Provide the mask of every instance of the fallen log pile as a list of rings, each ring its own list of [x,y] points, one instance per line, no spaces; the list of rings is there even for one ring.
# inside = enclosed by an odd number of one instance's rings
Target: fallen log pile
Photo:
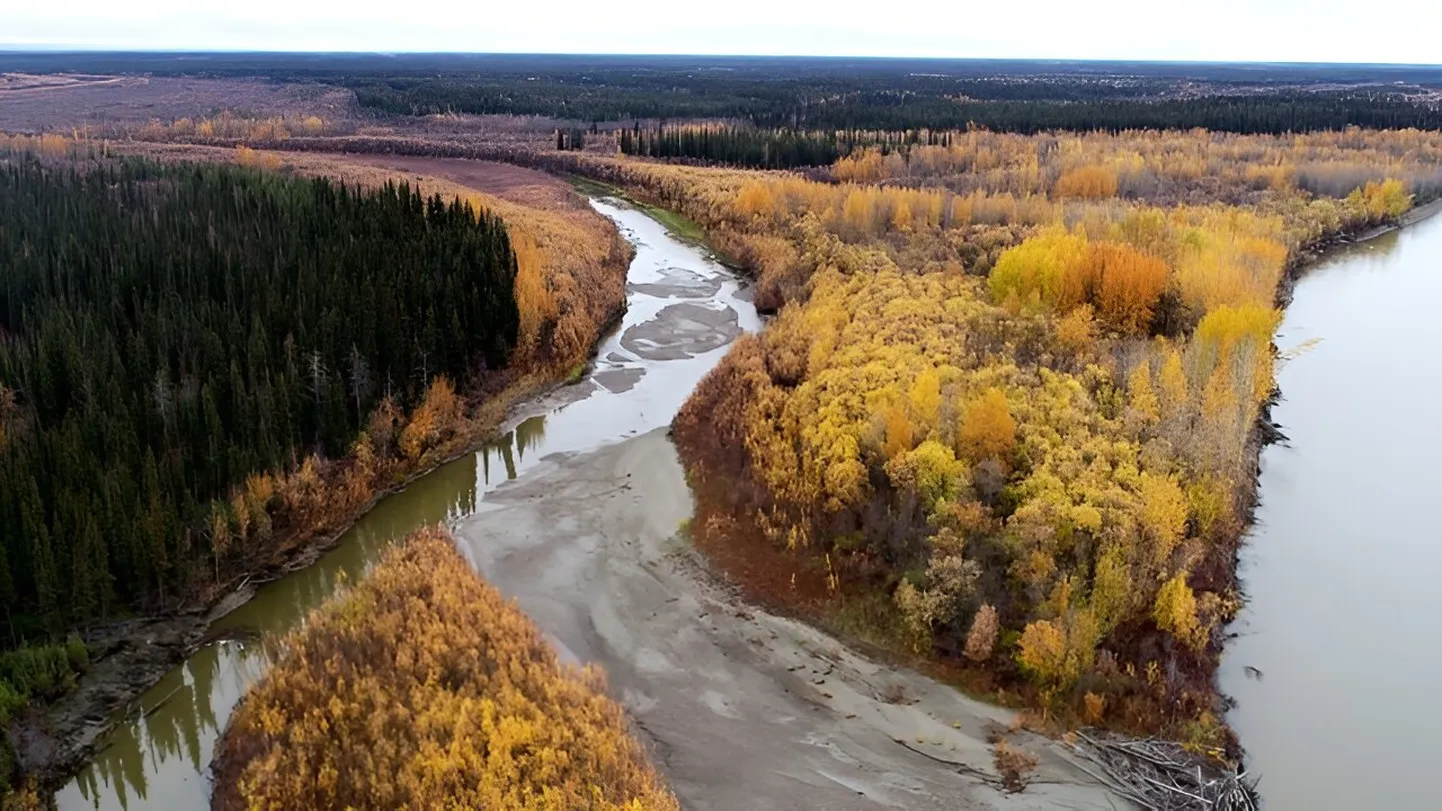
[[[1146,811],[1260,811],[1260,799],[1253,781],[1234,769],[1218,770],[1213,763],[1189,752],[1180,744],[1152,739],[1127,739],[1077,732],[1072,743],[1072,750],[1090,764],[1077,764],[1087,772]]]

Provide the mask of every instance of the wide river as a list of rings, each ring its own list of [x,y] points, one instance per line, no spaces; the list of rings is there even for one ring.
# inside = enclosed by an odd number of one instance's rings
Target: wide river
[[[1291,441],[1267,448],[1262,456],[1261,503],[1241,557],[1241,576],[1249,604],[1237,621],[1220,676],[1221,686],[1238,703],[1229,716],[1268,808],[1280,811],[1416,810],[1442,808],[1435,770],[1442,747],[1442,703],[1437,688],[1442,666],[1442,536],[1430,507],[1442,494],[1442,222],[1440,216],[1337,253],[1300,280],[1276,339],[1280,348],[1307,347],[1277,373],[1283,400],[1272,414]]]
[[[218,629],[238,629],[278,635],[296,626],[342,582],[362,576],[386,547],[419,526],[458,520],[475,512],[488,493],[504,482],[525,476],[541,459],[554,454],[586,451],[667,425],[703,375],[715,366],[739,331],[756,331],[761,323],[739,280],[701,249],[680,242],[645,214],[610,200],[592,200],[593,207],[612,220],[637,251],[628,273],[628,310],[619,329],[602,342],[593,372],[584,380],[530,404],[514,428],[480,450],[440,468],[386,499],[360,519],[318,563],[262,587],[254,598],[218,622]],[[142,697],[107,738],[97,759],[55,796],[61,811],[88,809],[201,809],[208,806],[210,762],[216,741],[242,694],[269,666],[263,647],[230,641],[203,647]]]

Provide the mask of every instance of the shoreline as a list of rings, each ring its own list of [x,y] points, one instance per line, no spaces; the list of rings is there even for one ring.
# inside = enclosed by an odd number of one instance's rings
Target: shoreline
[[[816,806],[851,811],[898,807],[929,811],[952,808],[1034,811],[1062,807],[1104,811],[1131,807],[1079,765],[1071,748],[1018,726],[1016,711],[973,699],[911,667],[898,667],[815,624],[779,615],[743,596],[683,530],[695,504],[676,450],[664,427],[588,452],[556,459],[543,472],[492,491],[489,510],[460,520],[452,528],[464,553],[481,575],[518,603],[569,660],[600,663],[678,797],[691,808],[744,808],[767,811]],[[1040,755],[1040,764],[1025,792],[1008,793],[991,751],[993,739],[1003,739]]]
[[[1235,704],[1233,697],[1222,691],[1218,682],[1221,658],[1229,642],[1238,636],[1231,628],[1249,599],[1238,578],[1241,561],[1241,553],[1256,525],[1255,512],[1261,501],[1261,456],[1268,446],[1289,441],[1281,425],[1273,420],[1272,413],[1282,395],[1274,374],[1273,389],[1260,408],[1245,450],[1250,469],[1249,480],[1242,494],[1245,506],[1245,520],[1231,549],[1230,558],[1232,584],[1240,600],[1238,610],[1228,621],[1223,631],[1222,644],[1212,676],[1212,686],[1230,710]],[[1323,241],[1322,245],[1304,250],[1295,263],[1289,263],[1278,289],[1276,307],[1283,312],[1290,305],[1295,286],[1320,263],[1328,260],[1338,251],[1348,246],[1366,243],[1382,236],[1420,224],[1442,212],[1442,196],[1404,212],[1395,222],[1373,227],[1355,236],[1339,235]],[[1239,771],[1246,772],[1246,750],[1229,724],[1225,726],[1235,749],[1235,758]],[[1277,348],[1274,342],[1271,349],[1276,352]]]
[[[82,770],[98,753],[102,739],[122,721],[118,711],[140,698],[174,668],[205,647],[229,636],[229,632],[211,632],[221,619],[247,604],[261,587],[307,567],[338,545],[342,537],[379,503],[445,465],[471,454],[525,419],[524,410],[531,402],[574,383],[558,373],[553,380],[529,386],[509,398],[505,419],[487,431],[483,430],[460,447],[378,492],[335,530],[311,532],[311,539],[297,542],[272,562],[237,577],[213,597],[174,612],[124,620],[86,633],[87,644],[104,649],[78,681],[76,689],[43,706],[29,707],[12,722],[10,733],[22,774],[34,777],[45,791],[57,790]],[[493,401],[485,401],[477,409],[483,409]]]

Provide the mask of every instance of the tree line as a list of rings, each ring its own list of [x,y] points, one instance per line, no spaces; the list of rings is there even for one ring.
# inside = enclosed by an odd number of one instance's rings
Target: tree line
[[[684,158],[756,168],[781,169],[830,164],[850,151],[851,142],[843,134],[799,132],[787,129],[760,130],[755,128],[731,126],[658,126],[654,129],[643,130],[638,122],[630,129],[622,129],[616,138],[621,154],[661,158]]]
[[[900,80],[892,85],[830,77],[805,77],[786,83],[671,76],[665,83],[639,84],[622,79],[579,82],[563,76],[535,82],[519,78],[462,76],[441,78],[347,79],[361,106],[397,115],[431,115],[445,113],[536,115],[591,122],[643,119],[728,119],[764,129],[823,131],[846,129],[898,130],[980,128],[1028,134],[1053,130],[1117,132],[1136,129],[1206,129],[1252,134],[1338,130],[1353,126],[1375,129],[1442,128],[1442,109],[1404,91],[1372,87],[1279,89],[1205,85],[1197,95],[1182,98],[1168,85],[1146,85],[1145,92],[1072,77],[1049,82],[1023,81]]]
[[[133,610],[164,609],[191,595],[198,583],[220,574],[228,544],[238,535],[265,543],[272,489],[256,484],[257,499],[225,501],[242,483],[269,472],[295,471],[311,455],[344,456],[372,412],[417,404],[441,375],[469,386],[506,364],[517,339],[516,260],[502,220],[466,205],[425,198],[404,184],[368,190],[227,166],[165,165],[136,160],[47,161],[13,151],[0,154],[0,602],[7,616],[6,641],[36,638]]]
[[[1174,102],[1118,101],[1059,104],[1047,102],[983,102],[959,103],[943,100],[934,105],[921,99],[892,107],[887,115],[877,115],[854,102],[811,114],[816,129],[795,129],[785,125],[755,126],[661,123],[644,128],[639,121],[615,134],[621,154],[665,159],[681,159],[765,169],[783,169],[827,165],[851,154],[859,147],[875,147],[882,155],[896,152],[905,155],[915,146],[950,147],[957,133],[978,128],[1021,134],[1069,131],[1121,133],[1130,130],[1183,130],[1197,127],[1246,134],[1277,134],[1293,132],[1338,131],[1353,127],[1373,129],[1442,128],[1442,111],[1388,99],[1358,100],[1307,95],[1294,98],[1217,97]],[[885,125],[895,129],[865,129]],[[565,149],[558,135],[558,149]]]

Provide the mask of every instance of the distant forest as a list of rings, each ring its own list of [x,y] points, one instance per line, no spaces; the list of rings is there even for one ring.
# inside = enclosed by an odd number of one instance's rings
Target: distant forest
[[[439,374],[463,385],[506,363],[517,339],[516,260],[501,220],[397,185],[369,191],[232,167],[158,164],[140,161],[43,162],[24,153],[0,153],[0,598],[9,624],[2,633],[9,643],[134,610],[171,606],[220,565],[232,531],[258,538],[269,530],[262,504],[232,512],[225,499],[249,476],[291,471],[309,454],[345,455],[375,408],[389,398],[401,408],[416,403]]]
[[[328,54],[0,53],[0,70],[260,77],[290,81],[318,81],[353,88],[361,107],[399,116],[453,113],[538,115],[584,123],[719,119],[766,129],[812,131],[988,128],[997,131],[1031,133],[1045,130],[1210,129],[1243,133],[1306,132],[1350,127],[1442,129],[1442,66],[1100,62],[995,60],[434,54],[384,55]]]
[[[1091,83],[1071,89],[1089,91],[1094,97],[1077,99],[1047,98],[1057,90],[1025,84],[977,87],[933,80],[928,88],[838,91],[803,84],[774,89],[762,87],[715,93],[707,81],[682,89],[553,84],[529,85],[462,79],[396,79],[353,83],[360,104],[394,114],[419,115],[446,113],[541,115],[598,122],[643,119],[738,119],[762,128],[903,130],[919,128],[960,129],[977,126],[996,131],[1031,133],[1050,130],[1210,129],[1251,134],[1337,130],[1352,126],[1377,129],[1442,127],[1442,107],[1418,101],[1408,94],[1381,90],[1311,91],[1282,90],[1253,95],[1204,95],[1186,98],[1132,98],[1126,89]],[[1001,97],[978,99],[977,92]]]

